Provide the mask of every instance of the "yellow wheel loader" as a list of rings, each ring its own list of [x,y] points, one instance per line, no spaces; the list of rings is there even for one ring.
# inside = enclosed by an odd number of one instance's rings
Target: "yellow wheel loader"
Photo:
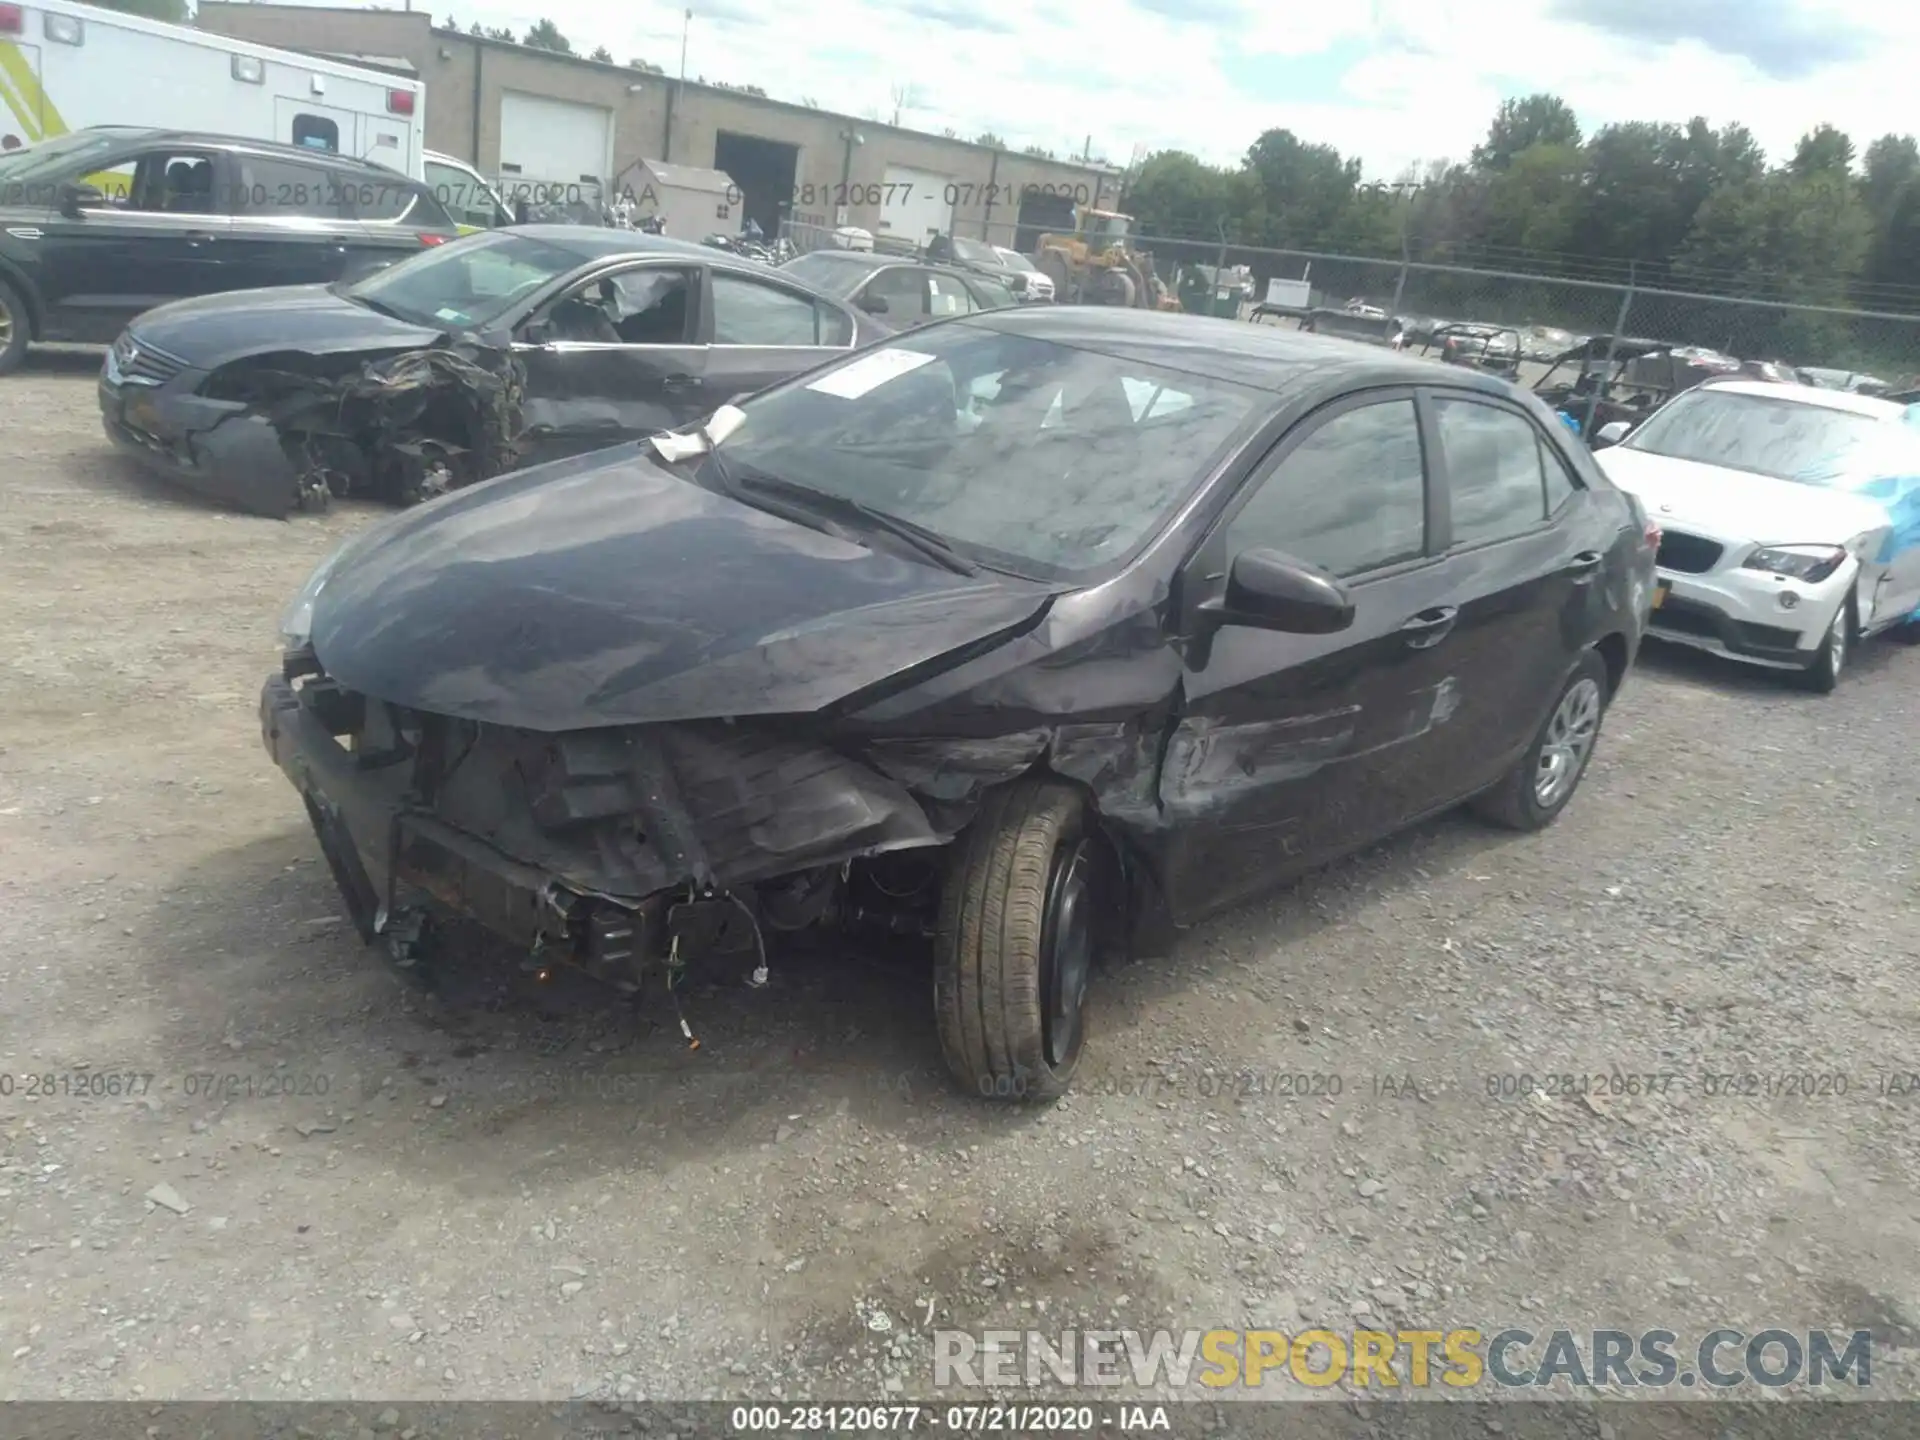
[[[1062,303],[1100,304],[1134,308],[1179,311],[1179,302],[1155,273],[1151,254],[1132,249],[1127,242],[1133,217],[1117,212],[1075,207],[1075,230],[1069,234],[1042,234],[1034,259],[1038,268],[1054,282],[1056,300]]]

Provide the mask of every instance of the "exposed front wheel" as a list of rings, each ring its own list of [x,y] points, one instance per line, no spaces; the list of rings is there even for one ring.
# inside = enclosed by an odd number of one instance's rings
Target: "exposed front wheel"
[[[1569,803],[1583,776],[1596,745],[1609,694],[1609,679],[1605,663],[1599,653],[1588,650],[1565,682],[1535,739],[1518,763],[1498,784],[1474,800],[1473,809],[1489,821],[1521,832],[1539,830],[1550,824]]]
[[[1103,849],[1087,823],[1085,803],[1078,791],[1056,782],[1033,779],[992,793],[954,850],[942,897],[935,956],[935,1014],[943,1053],[950,1071],[969,1092],[993,1099],[1047,1102],[1065,1093],[1080,1060],[1086,1033],[1085,1002],[1097,947]]]

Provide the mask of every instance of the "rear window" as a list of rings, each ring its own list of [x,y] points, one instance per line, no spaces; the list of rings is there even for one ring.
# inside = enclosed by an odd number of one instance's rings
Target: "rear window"
[[[415,228],[451,230],[457,228],[446,208],[428,190],[398,176],[355,182],[349,185],[357,217],[363,221],[404,224]]]

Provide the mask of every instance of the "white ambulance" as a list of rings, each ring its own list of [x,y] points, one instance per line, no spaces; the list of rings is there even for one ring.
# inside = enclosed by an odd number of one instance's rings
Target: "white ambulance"
[[[15,150],[74,130],[103,125],[141,126],[274,141],[356,156],[424,181],[425,88],[422,81],[63,0],[0,0],[0,150]]]

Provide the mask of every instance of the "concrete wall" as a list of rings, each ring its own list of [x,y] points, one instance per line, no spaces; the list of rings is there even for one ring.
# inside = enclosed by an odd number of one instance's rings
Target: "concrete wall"
[[[1083,203],[1113,203],[1115,181],[1096,168],[1001,152],[954,140],[670,78],[433,28],[427,13],[338,9],[229,0],[201,0],[196,11],[200,27],[263,44],[301,51],[407,57],[426,84],[427,147],[465,159],[490,177],[499,171],[500,92],[512,90],[599,105],[614,112],[614,174],[644,158],[713,168],[719,131],[753,135],[799,147],[792,218],[805,223],[877,226],[880,210],[876,190],[890,164],[946,175],[953,181],[954,227],[962,235],[981,235],[989,219],[995,243],[1009,243],[1021,192],[1030,185],[1070,194]],[[849,152],[847,133],[864,137]]]

